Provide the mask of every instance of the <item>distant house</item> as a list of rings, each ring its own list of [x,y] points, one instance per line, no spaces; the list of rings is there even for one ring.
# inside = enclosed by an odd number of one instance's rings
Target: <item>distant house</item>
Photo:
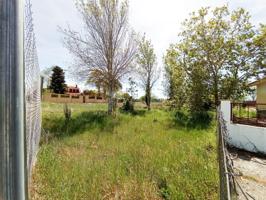
[[[257,98],[256,103],[259,104],[266,104],[266,76],[265,78],[261,79],[250,84],[251,87],[256,86],[257,90]]]
[[[266,118],[266,76],[265,78],[258,80],[250,84],[251,87],[256,87],[257,94],[256,101],[256,107],[259,118],[260,117]]]
[[[67,86],[66,90],[66,94],[80,94],[81,92],[77,85],[75,86]]]

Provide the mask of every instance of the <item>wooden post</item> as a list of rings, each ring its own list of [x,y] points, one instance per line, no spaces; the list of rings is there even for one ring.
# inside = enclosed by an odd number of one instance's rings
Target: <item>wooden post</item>
[[[41,86],[40,91],[41,95],[40,93],[41,99],[42,101],[43,97],[43,91],[44,77],[42,76],[40,76],[41,82]]]
[[[26,157],[25,142],[25,127],[24,78],[24,57],[23,53],[24,29],[23,25],[24,17],[24,5],[22,0],[0,0],[0,200],[23,200],[27,199]]]

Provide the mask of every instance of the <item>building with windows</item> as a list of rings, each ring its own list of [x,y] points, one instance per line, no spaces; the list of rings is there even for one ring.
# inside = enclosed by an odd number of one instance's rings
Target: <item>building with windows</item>
[[[66,91],[65,93],[68,94],[80,94],[81,92],[82,91],[78,88],[77,84],[76,86],[67,86]]]
[[[266,76],[265,78],[258,80],[250,84],[251,87],[256,87],[257,94],[256,103],[261,104],[266,104]]]

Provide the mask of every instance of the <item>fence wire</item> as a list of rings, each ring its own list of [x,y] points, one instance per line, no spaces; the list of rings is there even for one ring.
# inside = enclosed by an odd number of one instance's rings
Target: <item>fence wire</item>
[[[238,178],[242,175],[237,172],[236,171],[234,165],[234,155],[229,152],[229,147],[228,142],[230,139],[227,127],[222,113],[219,107],[218,112],[218,127],[217,125],[218,131],[218,151],[219,155],[220,187],[220,199],[223,200],[230,200],[239,199],[240,194],[241,192],[241,194],[245,200],[253,199],[241,186],[238,179]]]
[[[220,199],[223,200],[231,200],[231,196],[232,190],[231,190],[233,181],[232,180],[233,176],[230,176],[230,168],[231,164],[230,161],[230,157],[227,148],[227,144],[228,134],[225,122],[223,118],[222,114],[218,108],[218,124],[217,128],[218,134],[218,145],[219,161],[220,181]]]
[[[25,15],[24,26],[24,38],[25,72],[25,86],[26,108],[26,132],[27,154],[27,168],[29,178],[31,175],[32,168],[35,162],[39,146],[40,137],[41,133],[41,100],[40,93],[41,95],[40,80],[40,72],[37,53],[36,44],[33,21],[32,5],[30,0],[26,0],[25,2],[24,17]]]

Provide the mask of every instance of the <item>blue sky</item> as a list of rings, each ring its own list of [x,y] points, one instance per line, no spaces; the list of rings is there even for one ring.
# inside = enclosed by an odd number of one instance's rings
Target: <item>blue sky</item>
[[[177,35],[180,30],[182,21],[187,18],[190,13],[199,9],[199,8],[208,6],[213,7],[228,4],[231,9],[242,7],[249,11],[252,17],[251,20],[256,26],[260,23],[266,23],[266,0],[233,0],[229,1],[219,0],[129,0],[130,12],[130,25],[137,33],[146,33],[146,36],[152,40],[158,60],[158,67],[163,68],[162,58],[170,44],[177,41]],[[56,65],[60,66],[66,70],[67,83],[73,85],[77,83],[67,71],[73,61],[72,57],[64,47],[62,43],[62,35],[58,31],[58,26],[65,27],[69,24],[73,28],[76,30],[81,30],[82,26],[80,17],[75,7],[75,0],[32,0],[35,29],[39,59],[40,68],[43,69]],[[158,97],[164,97],[163,86],[163,76],[162,73],[152,93]],[[139,96],[143,94],[140,88],[139,90]],[[86,87],[82,84],[78,83],[82,88]]]

